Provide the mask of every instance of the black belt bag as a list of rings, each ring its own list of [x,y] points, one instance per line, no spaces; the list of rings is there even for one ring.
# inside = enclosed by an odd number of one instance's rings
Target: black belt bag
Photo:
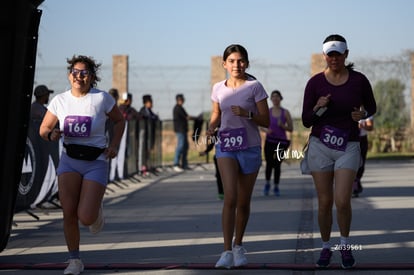
[[[95,160],[104,152],[105,148],[101,148],[90,146],[74,144],[63,144],[63,145],[66,149],[66,154],[70,157],[75,159],[93,161],[91,160]]]

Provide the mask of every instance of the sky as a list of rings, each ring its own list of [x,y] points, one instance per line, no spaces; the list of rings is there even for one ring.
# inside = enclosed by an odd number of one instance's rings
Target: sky
[[[339,33],[347,39],[350,52],[349,58],[378,58],[396,55],[414,49],[414,35],[412,35],[414,23],[414,1],[406,0],[283,0],[205,0],[75,0],[67,1],[45,0],[39,7],[42,11],[38,44],[37,68],[66,67],[66,58],[79,54],[92,56],[104,66],[110,67],[112,63],[112,55],[125,54],[129,56],[129,66],[144,66],[164,68],[174,66],[189,68],[199,66],[209,66],[211,56],[220,55],[229,44],[240,43],[248,49],[251,65],[250,70],[254,71],[254,64],[310,64],[310,55],[321,52],[323,39],[331,33]],[[36,80],[52,86],[57,80],[47,78],[66,77],[49,73],[47,76],[38,76]],[[107,78],[101,89],[109,89],[111,82]],[[51,89],[60,90],[67,88],[57,84]],[[136,107],[141,106],[139,100]]]

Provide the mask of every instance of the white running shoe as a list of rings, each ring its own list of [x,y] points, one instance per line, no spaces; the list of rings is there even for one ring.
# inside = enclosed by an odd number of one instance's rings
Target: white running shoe
[[[100,232],[103,228],[105,223],[103,215],[103,205],[101,204],[99,211],[98,216],[96,220],[93,224],[89,226],[89,230],[92,234],[96,234]]]
[[[69,259],[69,264],[66,269],[65,269],[63,274],[68,275],[66,274],[79,275],[84,270],[84,266],[81,260],[82,259]]]
[[[175,172],[183,172],[184,171],[181,167],[177,166],[174,166],[173,169]]]
[[[229,251],[224,251],[221,255],[220,259],[217,262],[215,266],[217,268],[224,268],[229,269],[233,267],[234,266],[233,257],[233,252],[228,250]]]
[[[233,247],[233,248],[234,266],[237,267],[244,266],[248,264],[247,258],[245,255],[246,251],[247,252],[242,246],[237,245]]]

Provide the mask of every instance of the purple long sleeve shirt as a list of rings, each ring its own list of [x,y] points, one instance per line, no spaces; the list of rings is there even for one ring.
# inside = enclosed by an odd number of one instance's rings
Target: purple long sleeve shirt
[[[340,129],[349,131],[349,141],[359,141],[359,135],[358,122],[353,120],[351,116],[351,112],[363,105],[369,117],[376,112],[376,103],[371,86],[367,78],[361,73],[349,69],[349,77],[345,84],[336,86],[329,83],[326,78],[323,72],[315,75],[309,80],[305,88],[302,112],[302,121],[304,126],[308,128],[312,126],[311,135],[319,137],[321,133],[322,127],[328,125]],[[313,109],[316,104],[318,99],[322,96],[326,96],[331,93],[329,100],[328,108],[321,117],[315,115]]]

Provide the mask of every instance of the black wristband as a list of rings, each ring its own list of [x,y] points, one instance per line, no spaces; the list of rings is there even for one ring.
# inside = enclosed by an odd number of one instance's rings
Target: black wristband
[[[253,112],[249,111],[248,114],[248,118],[249,120],[253,119]]]
[[[51,141],[52,141],[51,137],[52,131],[50,131],[47,136],[48,140]]]

